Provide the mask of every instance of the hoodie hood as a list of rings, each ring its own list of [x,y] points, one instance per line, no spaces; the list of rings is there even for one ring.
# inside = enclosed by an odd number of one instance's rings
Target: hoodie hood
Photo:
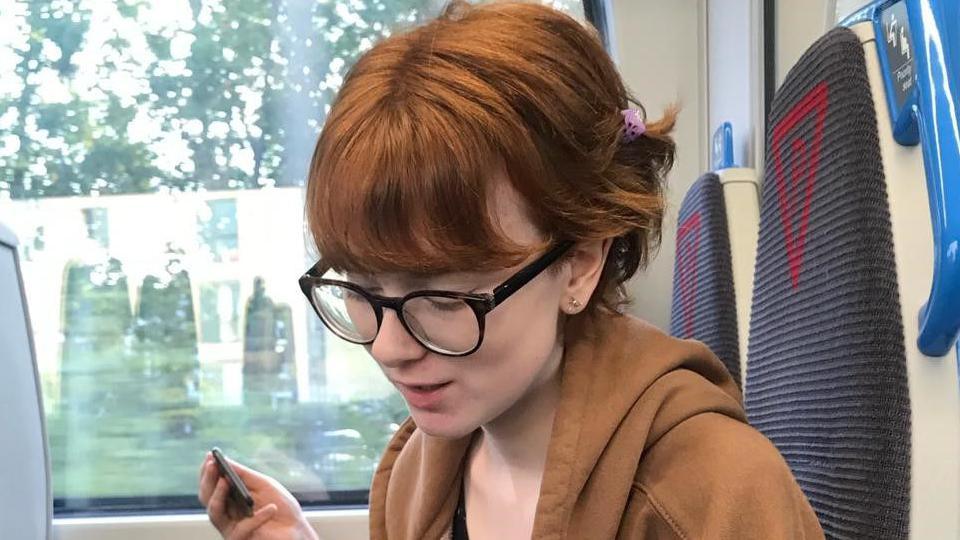
[[[739,388],[721,362],[700,342],[678,340],[631,316],[607,314],[582,315],[568,319],[564,333],[565,348],[561,371],[560,398],[552,429],[533,529],[533,538],[614,538],[626,507],[642,457],[665,434],[689,418],[707,412],[717,413],[746,424]],[[472,435],[452,441],[423,434],[409,418],[391,440],[375,473],[370,495],[371,538],[397,540],[442,539],[448,532],[457,503],[465,461]]]

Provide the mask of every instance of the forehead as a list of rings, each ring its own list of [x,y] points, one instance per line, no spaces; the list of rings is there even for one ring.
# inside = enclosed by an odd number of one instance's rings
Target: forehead
[[[501,166],[492,174],[488,196],[489,203],[488,208],[489,217],[492,223],[499,228],[506,238],[521,245],[534,247],[543,241],[542,234],[532,220],[528,206],[520,194],[513,186],[509,180],[505,170]]]

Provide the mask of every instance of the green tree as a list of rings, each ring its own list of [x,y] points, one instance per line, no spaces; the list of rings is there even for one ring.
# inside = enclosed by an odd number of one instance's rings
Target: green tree
[[[90,10],[78,1],[53,3],[43,0],[16,2],[10,17],[22,12],[21,24],[24,31],[15,50],[19,59],[11,75],[18,82],[19,90],[6,95],[0,94],[0,115],[11,115],[13,119],[9,128],[0,128],[0,138],[15,150],[0,158],[0,191],[8,191],[13,198],[29,198],[147,191],[161,172],[153,163],[154,156],[143,143],[133,142],[127,128],[136,111],[135,105],[117,93],[111,85],[99,80],[86,90],[101,97],[94,101],[78,94],[70,83],[77,77],[77,65],[73,62],[85,45],[90,25]],[[109,41],[102,64],[96,67],[99,73],[125,68],[135,59],[119,54],[120,61],[109,60],[112,51],[123,50],[126,42],[119,37]]]
[[[150,435],[185,437],[194,434],[196,410],[199,405],[199,362],[197,354],[197,331],[189,273],[182,267],[181,252],[172,250],[168,254],[169,258],[162,273],[145,277],[140,289],[140,298],[135,325],[134,363],[140,372],[141,406],[144,412],[152,415],[162,423],[164,432]]]
[[[276,409],[279,401],[295,402],[297,395],[297,385],[292,342],[292,316],[289,306],[276,304],[267,294],[263,278],[257,277],[254,281],[254,291],[245,308],[243,372],[245,404]]]
[[[65,270],[63,314],[62,385],[61,409],[72,414],[95,415],[116,404],[116,389],[102,383],[104,375],[122,368],[126,359],[125,337],[132,321],[126,277],[119,261],[112,258],[102,263],[91,265],[70,263]]]
[[[51,439],[61,441],[71,452],[54,453],[53,465],[58,488],[81,493],[104,472],[109,465],[98,457],[108,448],[113,419],[131,404],[130,382],[135,380],[127,371],[127,336],[132,320],[126,277],[119,261],[111,258],[96,264],[69,263],[65,271],[63,301],[63,337],[61,372],[61,398],[56,416],[61,420],[52,424]]]
[[[270,185],[302,185],[313,144],[329,106],[349,66],[377,40],[402,26],[420,22],[437,9],[437,0],[348,1],[278,0],[189,0],[191,13],[177,24],[151,26],[152,4],[138,0],[125,0],[115,4],[122,16],[138,22],[104,40],[90,35],[91,10],[78,0],[52,3],[42,0],[20,0],[10,14],[24,29],[20,42],[11,49],[19,60],[13,72],[21,91],[0,95],[0,115],[13,114],[12,127],[0,127],[0,139],[17,147],[15,152],[0,153],[0,191],[8,191],[14,199],[54,196],[151,192],[163,187],[184,190],[257,188]],[[59,92],[39,93],[40,85],[58,83]],[[129,74],[133,79],[113,77],[118,73]],[[94,56],[88,48],[101,47]],[[170,150],[183,145],[185,152]]]

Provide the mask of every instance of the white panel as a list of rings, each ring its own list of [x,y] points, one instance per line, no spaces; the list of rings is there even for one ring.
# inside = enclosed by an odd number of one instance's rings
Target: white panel
[[[872,2],[868,0],[835,0],[836,6],[835,4],[833,22],[839,22],[859,9]]]
[[[763,46],[759,12],[762,8],[760,0],[732,2],[728,0],[707,0],[708,84],[708,122],[706,128],[710,134],[723,122],[730,121],[733,126],[735,163],[743,167],[753,167],[757,164],[756,156],[763,151],[762,146],[758,146],[755,131],[763,131],[763,88],[761,76]]]
[[[644,105],[650,117],[657,118],[667,104],[679,103],[682,108],[675,134],[678,150],[676,165],[668,180],[668,208],[663,227],[663,241],[660,253],[646,271],[641,271],[628,285],[629,292],[635,300],[630,312],[664,329],[669,328],[677,214],[682,198],[696,179],[706,168],[707,145],[705,69],[706,57],[704,0],[612,0],[619,67],[627,85]]]
[[[745,385],[747,373],[747,349],[754,274],[759,228],[759,189],[755,170],[744,168],[723,169],[717,172],[723,187],[724,198],[731,249],[731,259],[736,302],[741,381]]]
[[[221,538],[214,527],[210,524],[205,514],[186,514],[178,515],[99,518],[54,519],[54,540],[63,540],[167,540],[174,538],[181,540],[216,540]],[[320,511],[307,512],[307,517],[322,540],[364,540],[369,538],[367,510],[358,510]]]
[[[957,360],[953,354],[938,358],[923,356],[916,346],[918,334],[918,313],[928,297],[932,282],[933,244],[929,205],[920,147],[902,147],[893,140],[872,25],[865,22],[853,28],[864,44],[867,67],[877,113],[881,149],[889,199],[902,314],[904,325],[912,416],[912,456],[911,539],[960,538],[960,460],[960,387],[958,383]]]
[[[776,31],[776,55],[775,60],[776,68],[776,86],[779,88],[788,72],[796,63],[805,50],[824,34],[825,30],[828,26],[828,0],[776,0],[775,7]]]
[[[28,323],[14,250],[12,246],[0,242],[0,539],[39,539],[47,537],[51,509],[50,505],[47,454],[43,425],[44,420],[34,355],[32,349]]]

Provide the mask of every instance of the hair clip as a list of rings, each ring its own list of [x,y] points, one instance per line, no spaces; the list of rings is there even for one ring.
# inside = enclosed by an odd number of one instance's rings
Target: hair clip
[[[646,127],[639,110],[635,108],[630,108],[620,111],[624,118],[625,127],[622,139],[624,143],[628,143],[632,142],[645,133]]]

